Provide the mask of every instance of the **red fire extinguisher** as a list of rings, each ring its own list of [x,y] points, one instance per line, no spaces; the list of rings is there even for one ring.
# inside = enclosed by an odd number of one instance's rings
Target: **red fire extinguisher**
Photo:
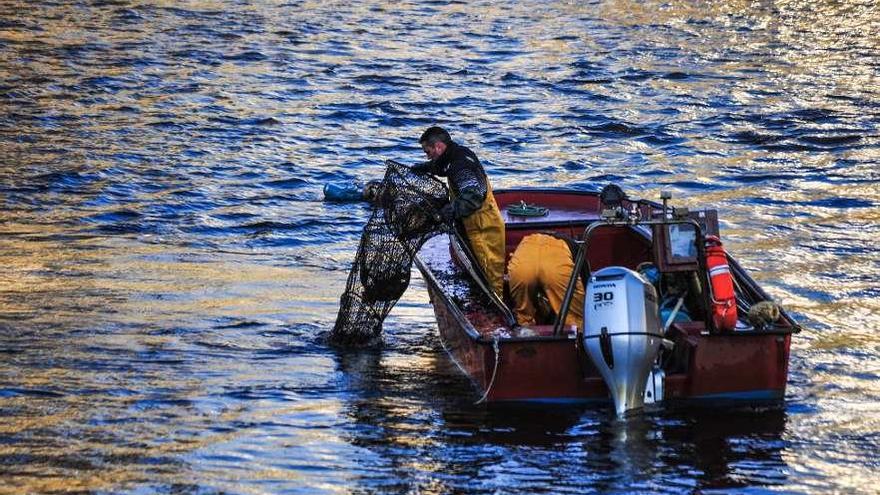
[[[712,306],[712,316],[715,328],[721,331],[734,331],[737,319],[737,309],[732,277],[723,245],[717,236],[705,236],[706,246],[705,252],[707,268],[710,282],[710,290]]]

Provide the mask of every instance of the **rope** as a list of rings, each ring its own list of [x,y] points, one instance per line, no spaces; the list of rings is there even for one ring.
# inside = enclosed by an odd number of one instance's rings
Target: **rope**
[[[500,351],[499,338],[497,335],[493,337],[493,349],[495,353],[495,360],[494,367],[491,379],[489,384],[485,392],[481,398],[474,403],[474,405],[480,404],[485,402],[493,386],[499,366],[500,360]]]

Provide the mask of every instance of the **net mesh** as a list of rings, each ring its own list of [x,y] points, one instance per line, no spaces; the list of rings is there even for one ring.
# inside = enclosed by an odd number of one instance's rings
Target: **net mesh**
[[[354,345],[366,342],[379,335],[385,318],[408,287],[411,267],[416,253],[428,239],[448,229],[440,219],[440,209],[448,202],[446,186],[432,177],[415,174],[407,166],[388,160],[384,179],[373,191],[371,216],[364,229],[354,262],[348,277],[346,288],[340,299],[340,308],[329,340],[337,345]]]

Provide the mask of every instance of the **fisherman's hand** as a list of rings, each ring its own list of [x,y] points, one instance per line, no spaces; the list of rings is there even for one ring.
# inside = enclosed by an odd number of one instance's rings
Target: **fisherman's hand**
[[[454,223],[456,217],[455,213],[455,209],[452,203],[448,203],[442,207],[440,211],[440,217],[443,222],[450,225]]]

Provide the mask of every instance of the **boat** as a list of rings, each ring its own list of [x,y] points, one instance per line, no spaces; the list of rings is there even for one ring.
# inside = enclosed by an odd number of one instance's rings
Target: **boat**
[[[451,359],[473,383],[478,403],[589,403],[613,405],[619,416],[647,407],[687,405],[774,407],[784,400],[792,335],[800,332],[800,326],[766,294],[733,257],[719,250],[718,210],[694,210],[670,206],[671,195],[663,191],[660,202],[630,199],[615,185],[598,192],[555,189],[507,189],[494,192],[506,225],[506,255],[510,255],[526,235],[551,231],[577,240],[576,265],[560,314],[566,314],[576,278],[581,277],[586,291],[583,325],[565,328],[559,315],[551,314],[537,324],[522,328],[513,316],[508,288],[500,295],[488,290],[463,237],[455,232],[436,236],[423,245],[414,259],[426,285],[437,320],[440,341]],[[763,321],[754,320],[752,309],[762,304],[776,309]],[[735,305],[735,317],[717,312],[723,305],[723,281],[728,284],[727,306]],[[670,299],[664,283],[681,283]],[[616,303],[613,312],[601,312]]]

